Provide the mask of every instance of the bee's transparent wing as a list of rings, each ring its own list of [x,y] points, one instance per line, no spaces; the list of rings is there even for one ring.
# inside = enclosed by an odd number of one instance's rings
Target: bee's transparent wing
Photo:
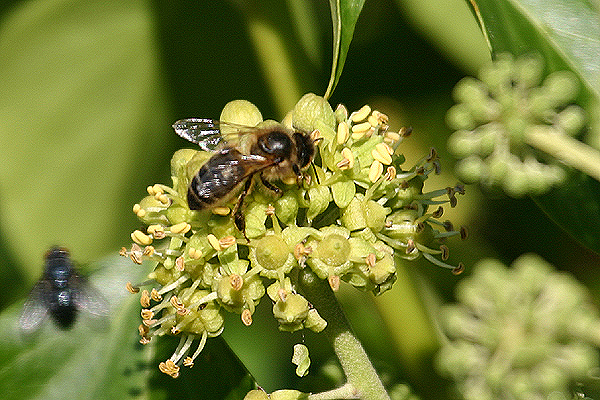
[[[252,127],[225,122],[211,119],[193,118],[189,118],[176,121],[172,126],[177,135],[191,142],[199,145],[204,151],[215,151],[225,143],[233,145],[236,143],[240,135],[253,129]]]
[[[107,300],[97,289],[90,285],[86,278],[73,274],[70,279],[69,286],[74,289],[74,302],[78,310],[84,311],[96,316],[103,317],[109,315],[109,304]]]
[[[50,290],[50,282],[43,280],[35,284],[26,301],[22,310],[19,320],[19,328],[24,335],[29,335],[38,330],[41,325],[48,317],[48,305],[46,301],[46,297]]]

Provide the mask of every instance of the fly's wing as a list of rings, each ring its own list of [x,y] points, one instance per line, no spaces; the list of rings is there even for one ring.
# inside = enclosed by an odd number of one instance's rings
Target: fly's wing
[[[47,319],[49,311],[48,308],[49,304],[47,303],[51,288],[50,281],[42,280],[37,282],[31,291],[25,303],[19,319],[19,328],[24,335],[30,335],[39,329],[42,323]]]
[[[236,145],[239,141],[240,136],[246,133],[256,130],[256,128],[237,124],[229,123],[211,119],[193,118],[189,118],[176,121],[172,126],[177,135],[191,142],[199,145],[202,150],[209,151],[215,151],[227,144],[232,145]]]
[[[78,310],[87,312],[95,316],[102,317],[109,315],[109,304],[107,300],[97,289],[90,285],[87,279],[77,274],[73,274],[69,280],[69,287],[73,289],[74,296],[73,298],[75,305]]]

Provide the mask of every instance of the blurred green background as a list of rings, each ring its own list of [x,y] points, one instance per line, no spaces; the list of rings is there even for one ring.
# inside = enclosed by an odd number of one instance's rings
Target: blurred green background
[[[129,233],[140,225],[130,209],[152,183],[169,183],[169,158],[176,149],[190,145],[172,133],[171,122],[184,117],[218,118],[221,109],[229,100],[246,99],[257,105],[265,118],[280,119],[305,92],[324,93],[329,78],[331,59],[331,21],[328,2],[299,0],[215,1],[142,1],[6,0],[0,4],[0,277],[0,307],[16,311],[41,271],[43,252],[54,243],[70,248],[74,258],[86,264],[115,255],[121,246],[129,246]],[[450,132],[443,119],[451,104],[451,89],[464,75],[473,74],[490,56],[480,31],[464,0],[368,0],[360,17],[339,84],[330,100],[333,107],[342,102],[352,111],[367,103],[390,116],[392,130],[411,125],[414,133],[403,145],[407,169],[433,146],[441,153],[443,174],[427,181],[425,191],[454,185],[453,160],[444,147]],[[382,366],[392,381],[408,381],[422,398],[438,398],[440,390],[430,362],[437,346],[427,304],[451,300],[453,286],[460,278],[419,260],[399,270],[399,278],[393,290],[376,299],[346,288],[338,294],[358,335],[377,366]],[[536,252],[560,269],[571,271],[597,295],[599,258],[553,225],[531,201],[486,196],[476,187],[469,185],[457,208],[446,212],[447,219],[469,228],[469,241],[449,241],[451,263],[465,262],[467,269],[482,257],[496,257],[507,264],[524,252]],[[296,379],[290,361],[292,344],[302,339],[308,341],[315,371],[333,355],[317,335],[300,336],[277,332],[268,305],[262,303],[252,328],[244,328],[235,316],[226,326],[224,338],[266,390],[306,384]],[[131,280],[141,272],[132,267]],[[126,314],[137,320],[137,310]]]

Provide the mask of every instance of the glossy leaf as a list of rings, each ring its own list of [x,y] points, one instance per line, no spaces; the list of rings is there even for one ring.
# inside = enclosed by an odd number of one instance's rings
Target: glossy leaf
[[[20,2],[3,17],[0,27],[0,140],[0,224],[3,238],[19,265],[25,267],[30,283],[36,277],[43,252],[53,244],[65,245],[78,255],[77,260],[97,259],[111,248],[118,248],[136,220],[130,208],[160,165],[156,160],[163,160],[168,169],[168,155],[158,156],[168,148],[158,143],[164,133],[170,136],[170,127],[160,83],[157,52],[153,40],[152,14],[146,1],[135,0],[119,2],[58,0]]]
[[[550,3],[539,0],[468,0],[493,53],[509,52],[515,54],[537,52],[544,58],[548,71],[571,70],[577,74],[583,86],[578,101],[589,111],[594,110],[600,96],[600,13],[597,6],[586,0],[560,0]],[[600,219],[600,183],[586,175],[572,171],[566,183],[549,194],[535,199],[536,203],[559,225],[585,245],[600,253],[600,230],[597,223]],[[599,132],[591,132],[589,137],[594,137]]]
[[[600,13],[597,6],[586,0],[558,0],[551,3],[541,0],[468,0],[483,30],[489,45],[493,53],[509,52],[517,55],[530,52],[539,52],[544,59],[549,70],[571,69],[580,76],[589,95],[599,96],[600,90],[600,56]]]
[[[330,97],[340,77],[354,32],[355,26],[361,11],[364,4],[364,0],[330,0],[330,5],[333,24],[333,52],[332,69],[328,88],[324,96],[327,100]]]

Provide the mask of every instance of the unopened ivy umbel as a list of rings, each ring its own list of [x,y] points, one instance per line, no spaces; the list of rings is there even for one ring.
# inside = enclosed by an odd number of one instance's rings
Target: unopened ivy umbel
[[[442,308],[442,328],[448,340],[444,340],[438,359],[438,366],[441,372],[455,380],[465,400],[524,399],[580,399],[578,384],[587,383],[597,374],[600,339],[600,318],[586,288],[568,273],[556,271],[550,264],[534,253],[520,256],[509,269],[496,259],[485,259],[473,267],[473,275],[460,281],[457,290],[458,303]]]
[[[581,85],[575,73],[567,70],[545,72],[543,58],[534,54],[515,57],[507,53],[497,55],[496,59],[481,69],[478,78],[466,77],[459,82],[454,89],[453,96],[457,102],[447,113],[448,125],[456,131],[448,139],[448,148],[459,160],[456,167],[459,177],[466,183],[478,183],[487,188],[499,188],[510,196],[542,195],[564,182],[569,175],[570,167],[581,171],[600,181],[600,152],[580,140],[586,131],[588,117],[585,109],[576,104]]]
[[[186,197],[190,181],[212,154],[199,148],[178,150],[171,159],[172,185],[157,184],[147,187],[148,194],[132,210],[147,227],[131,233],[133,244],[130,249],[123,248],[121,253],[139,264],[144,260],[151,260],[157,263],[147,282],[127,285],[131,292],[141,292],[142,318],[139,331],[143,345],[163,335],[179,335],[181,340],[172,356],[158,365],[161,371],[175,378],[179,375],[181,366],[192,367],[208,338],[220,335],[224,328],[224,312],[238,313],[244,325],[250,325],[255,308],[266,293],[271,301],[273,313],[280,330],[292,332],[304,329],[321,332],[329,325],[313,301],[298,290],[298,272],[308,269],[326,283],[325,290],[337,291],[342,281],[378,295],[390,289],[396,279],[396,263],[423,257],[458,274],[464,266],[447,264],[448,248],[443,243],[448,236],[466,237],[464,229],[455,230],[450,222],[441,220],[444,204],[455,207],[457,194],[464,193],[461,185],[427,192],[422,189],[430,173],[439,173],[440,162],[434,149],[413,166],[403,168],[404,158],[401,154],[401,143],[410,130],[390,131],[387,116],[366,106],[351,114],[341,105],[334,111],[326,100],[313,94],[306,94],[280,123],[285,127],[312,133],[318,152],[300,182],[272,182],[282,191],[277,195],[261,183],[257,176],[242,206],[245,220],[245,235],[236,228],[231,215],[237,200],[203,211],[189,210]],[[252,126],[275,123],[264,120],[258,109],[250,102],[238,100],[227,104],[220,117],[221,121]]]

